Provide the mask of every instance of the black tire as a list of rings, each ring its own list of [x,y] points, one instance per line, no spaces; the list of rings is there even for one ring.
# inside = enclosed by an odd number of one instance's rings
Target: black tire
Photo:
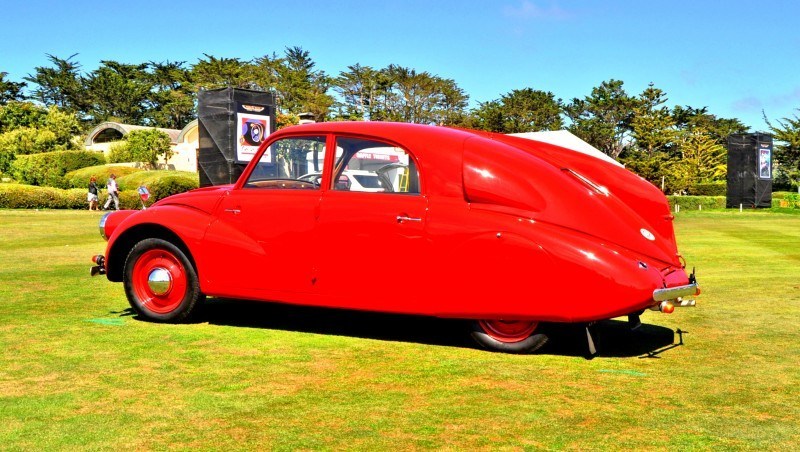
[[[181,249],[166,240],[150,238],[138,242],[131,250],[126,258],[123,281],[126,295],[131,306],[142,318],[150,321],[170,323],[179,323],[188,320],[194,312],[198,304],[204,297],[200,292],[198,277],[195,268]]]
[[[503,321],[495,320],[477,320],[472,322],[471,329],[471,335],[478,344],[487,349],[494,351],[519,354],[532,353],[538,350],[547,343],[548,339],[547,335],[541,332],[541,324],[537,322],[533,322],[521,331],[516,334],[503,335],[502,332],[492,328],[493,324],[501,323]],[[515,322],[506,322],[510,324]]]

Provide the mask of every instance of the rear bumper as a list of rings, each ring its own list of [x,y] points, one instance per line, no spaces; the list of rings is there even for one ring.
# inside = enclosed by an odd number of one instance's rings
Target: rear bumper
[[[697,283],[693,283],[686,285],[673,287],[653,290],[653,300],[657,302],[672,300],[688,296],[699,295],[699,287]]]

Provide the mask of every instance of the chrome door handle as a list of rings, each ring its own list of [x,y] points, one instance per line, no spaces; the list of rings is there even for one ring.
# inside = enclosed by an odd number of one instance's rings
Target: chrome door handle
[[[237,215],[241,212],[240,209],[226,209],[223,211],[227,212],[235,214],[233,215]]]
[[[398,215],[396,219],[398,223],[409,222],[422,222],[421,218],[410,217],[406,216]]]

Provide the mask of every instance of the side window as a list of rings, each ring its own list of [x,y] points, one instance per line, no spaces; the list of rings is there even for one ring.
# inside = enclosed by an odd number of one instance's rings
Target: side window
[[[357,138],[338,137],[336,141],[336,153],[332,183],[332,190],[389,193],[420,194],[419,176],[417,166],[412,156],[404,149],[382,142]]]
[[[275,142],[266,150],[250,174],[244,188],[289,189],[319,189],[322,176],[326,136],[309,136],[307,137],[294,137],[282,139]]]

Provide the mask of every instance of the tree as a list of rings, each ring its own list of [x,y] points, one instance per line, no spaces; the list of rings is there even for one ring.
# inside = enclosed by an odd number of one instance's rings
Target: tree
[[[191,78],[193,82],[195,93],[201,89],[213,89],[230,87],[236,88],[254,89],[258,87],[252,82],[252,69],[249,61],[242,61],[237,58],[217,58],[204,53],[205,59],[201,59],[191,68]]]
[[[547,130],[559,130],[564,126],[561,116],[562,102],[551,93],[530,88],[519,90],[514,90],[504,95],[498,100],[481,104],[473,113],[477,121],[477,125],[480,129],[503,133],[517,133]]]
[[[347,71],[342,71],[333,81],[334,88],[342,98],[341,104],[346,111],[339,116],[345,116],[349,119],[364,120],[371,120],[375,107],[375,101],[378,94],[379,85],[378,74],[380,73],[371,67],[357,64],[348,66]]]
[[[470,120],[472,122],[468,125],[472,128],[501,133],[505,131],[505,125],[503,107],[499,99],[486,102],[480,103],[478,108],[472,110]]]
[[[22,127],[40,127],[44,124],[49,110],[31,102],[23,102],[13,101],[4,105],[0,105],[0,133],[2,133]]]
[[[779,170],[780,174],[786,177],[792,186],[800,186],[800,118],[795,114],[793,118],[785,118],[777,121],[777,126],[773,124],[764,116],[768,126],[774,135],[774,140],[780,143],[775,147],[774,158],[776,170]]]
[[[21,101],[25,99],[25,96],[22,91],[27,84],[23,82],[19,83],[13,82],[9,80],[5,80],[5,77],[9,74],[6,72],[0,72],[0,106],[4,105],[11,101]]]
[[[631,145],[630,126],[636,104],[636,99],[629,96],[624,89],[622,81],[612,79],[601,83],[599,87],[593,88],[591,95],[581,99],[575,98],[565,108],[565,112],[571,122],[568,130],[613,158],[617,159],[624,150]]]
[[[77,55],[76,53],[64,59],[48,54],[46,56],[55,67],[35,67],[35,74],[30,74],[23,79],[37,86],[32,91],[32,98],[48,106],[54,105],[69,112],[77,112],[85,109],[83,81],[79,72],[81,65],[73,60]]]
[[[195,118],[195,101],[191,83],[190,71],[184,67],[185,62],[173,62],[168,61],[161,63],[150,62],[148,76],[151,87],[147,100],[147,108],[145,114],[145,118],[148,124],[157,127],[179,129]]]
[[[173,153],[169,136],[165,132],[155,129],[145,129],[141,130],[134,130],[127,135],[128,151],[135,160],[147,163],[152,168],[156,168],[159,159],[163,157],[166,163],[172,157]]]
[[[116,121],[131,124],[145,124],[148,97],[152,86],[146,71],[148,64],[125,64],[114,61],[104,60],[99,68],[92,72],[85,80],[86,90],[89,107],[86,113],[92,118],[94,123],[105,121]]]
[[[293,47],[285,49],[285,56],[276,67],[277,75],[277,90],[279,105],[283,112],[297,114],[307,112],[313,114],[316,121],[323,121],[327,116],[334,100],[327,92],[331,84],[331,80],[324,72],[315,69],[315,65],[308,52],[299,47]]]
[[[263,91],[275,93],[277,89],[279,78],[278,68],[283,64],[284,59],[279,57],[274,52],[270,55],[265,55],[254,60],[250,67],[251,79],[257,88]]]
[[[464,91],[452,80],[439,77],[426,72],[418,72],[414,69],[394,65],[390,65],[378,71],[364,69],[357,65],[349,68],[350,72],[341,74],[336,80],[337,88],[342,95],[345,114],[358,116],[362,114],[370,120],[408,122],[415,123],[449,125],[462,123],[468,99]]]
[[[718,118],[714,115],[707,112],[707,107],[695,108],[688,106],[675,106],[672,111],[672,116],[678,131],[692,131],[698,129],[704,130],[719,144],[725,145],[729,135],[739,133],[747,133],[749,129],[739,119]]]
[[[684,168],[688,179],[687,186],[693,184],[723,181],[726,176],[727,151],[722,145],[718,143],[704,130],[697,129],[691,133],[685,136],[682,143],[680,143],[681,154],[678,165]]]
[[[638,148],[646,152],[651,156],[656,152],[665,150],[674,140],[676,136],[675,123],[670,111],[664,104],[667,100],[663,91],[655,87],[651,82],[646,89],[640,94],[634,107],[631,122],[632,136]]]

